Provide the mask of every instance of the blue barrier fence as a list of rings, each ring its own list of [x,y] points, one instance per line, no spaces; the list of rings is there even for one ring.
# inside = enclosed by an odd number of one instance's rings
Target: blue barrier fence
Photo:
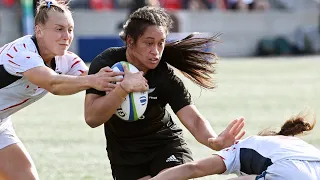
[[[78,38],[78,53],[81,58],[86,62],[91,62],[95,57],[106,49],[110,47],[117,47],[122,46],[125,44],[124,43],[120,38],[119,36],[105,36],[101,37],[82,37]]]

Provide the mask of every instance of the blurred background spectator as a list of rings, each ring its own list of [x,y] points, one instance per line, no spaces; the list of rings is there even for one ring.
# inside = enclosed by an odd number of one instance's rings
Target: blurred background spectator
[[[10,8],[14,6],[16,2],[15,0],[0,0],[0,6],[2,6],[6,8]]]
[[[213,0],[184,0],[183,3],[183,7],[184,9],[197,10],[209,10],[213,8],[215,3],[215,1]]]
[[[267,0],[228,0],[228,9],[237,10],[264,10],[269,9],[269,1]]]
[[[90,9],[90,5],[89,7],[90,1],[88,0],[72,0],[71,2],[70,0],[70,5],[72,8],[73,9]]]

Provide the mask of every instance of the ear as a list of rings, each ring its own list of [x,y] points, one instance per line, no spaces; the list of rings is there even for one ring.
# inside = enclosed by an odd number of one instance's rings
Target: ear
[[[134,47],[133,46],[133,41],[134,43],[133,39],[134,38],[132,38],[129,36],[128,35],[126,42],[127,46],[130,48]]]
[[[43,33],[42,26],[38,24],[38,25],[35,26],[35,33],[37,37],[42,37],[43,35]]]

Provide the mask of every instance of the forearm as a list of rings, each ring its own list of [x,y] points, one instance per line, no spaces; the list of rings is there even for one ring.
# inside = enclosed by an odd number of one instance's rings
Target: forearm
[[[85,113],[85,119],[88,125],[93,128],[100,126],[102,124],[106,123],[112,116],[120,106],[125,99],[128,93],[125,91],[119,86],[118,86],[113,90],[108,94],[108,95],[100,97],[95,100],[90,104],[86,104]]]
[[[216,133],[215,133],[210,124],[198,111],[196,107],[193,105],[190,105],[186,106],[181,109],[176,113],[178,117],[183,124],[190,132],[195,138],[197,141],[209,147],[208,139],[217,137]]]
[[[193,134],[197,141],[206,146],[210,148],[211,148],[208,143],[208,139],[217,137],[217,135],[213,129],[212,128],[209,122],[203,118],[199,118],[199,119],[195,121],[194,128],[191,130],[194,132],[190,132]]]
[[[39,67],[32,68],[24,72],[23,71],[23,76],[27,79],[33,84],[44,89],[45,89],[53,94],[58,95],[68,95],[76,93],[87,89],[91,87],[91,85],[97,80],[95,80],[93,75],[85,76],[80,76],[62,75],[58,74],[48,67],[41,66]]]
[[[91,86],[90,80],[91,82],[92,80],[91,76],[78,76],[60,75],[56,75],[54,76],[53,76],[48,87],[46,89],[53,94],[58,95],[69,95],[74,94],[79,92],[90,88]]]

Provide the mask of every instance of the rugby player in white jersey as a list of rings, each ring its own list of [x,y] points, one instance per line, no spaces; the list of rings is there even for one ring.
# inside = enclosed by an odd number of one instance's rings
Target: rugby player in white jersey
[[[251,136],[243,140],[238,141],[232,146],[218,152],[212,156],[198,161],[188,163],[174,167],[157,175],[151,180],[183,180],[217,174],[236,174],[240,176],[231,180],[320,180],[320,150],[319,150],[310,144],[294,136],[313,129],[315,121],[311,124],[305,120],[306,116],[301,114],[286,121],[279,132],[277,132],[266,130],[259,133],[259,136]]]
[[[28,153],[19,139],[16,135],[13,129],[10,117],[14,113],[36,101],[42,97],[48,92],[58,95],[70,95],[90,88],[94,88],[101,91],[111,91],[117,86],[111,82],[123,81],[117,76],[124,74],[120,72],[114,72],[108,67],[104,67],[97,74],[91,75],[87,75],[88,69],[83,61],[76,54],[67,51],[73,39],[73,32],[74,24],[72,16],[68,6],[64,1],[40,1],[35,18],[35,34],[32,36],[25,36],[5,45],[0,48],[0,148],[0,179],[11,180],[34,180],[39,179],[36,169]],[[145,82],[141,74],[128,73],[125,77],[130,81],[138,81]]]

